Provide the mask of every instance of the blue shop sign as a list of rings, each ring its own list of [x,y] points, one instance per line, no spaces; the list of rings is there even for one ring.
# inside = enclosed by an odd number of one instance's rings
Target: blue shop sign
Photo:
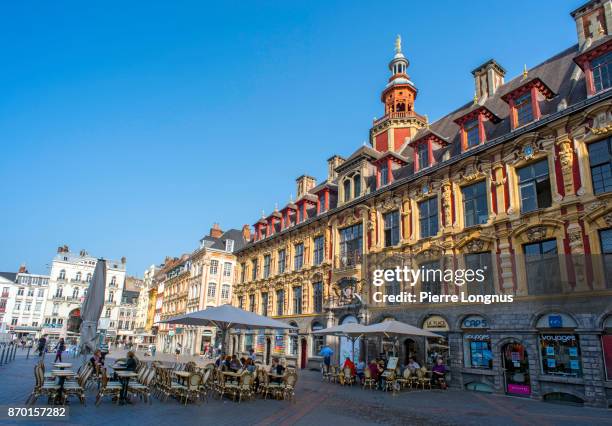
[[[549,315],[548,318],[549,327],[552,328],[562,328],[563,326],[563,319],[561,315]]]

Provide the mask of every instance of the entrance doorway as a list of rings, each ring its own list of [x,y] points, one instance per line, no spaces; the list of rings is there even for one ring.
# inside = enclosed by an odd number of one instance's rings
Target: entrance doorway
[[[523,344],[516,342],[506,344],[502,348],[502,357],[504,373],[505,391],[508,394],[523,396],[529,396],[531,391],[529,371],[528,354]]]
[[[416,342],[412,339],[409,338],[404,341],[404,365],[408,365],[410,357],[414,357],[416,361],[417,357],[417,349]]]
[[[266,338],[265,363],[266,365],[270,365],[271,364],[270,360],[271,356],[271,340],[270,338]]]
[[[300,364],[300,368],[304,369],[307,365],[307,341],[304,337],[301,340],[301,351]]]

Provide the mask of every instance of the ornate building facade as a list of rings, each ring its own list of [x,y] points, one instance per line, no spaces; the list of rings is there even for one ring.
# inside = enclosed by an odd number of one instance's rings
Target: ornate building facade
[[[395,55],[388,66],[392,74],[382,93],[384,117],[374,120],[370,133],[370,146],[361,147],[346,159],[335,155],[328,160],[328,175],[320,185],[309,175],[297,178],[297,199],[255,222],[252,241],[237,252],[239,267],[233,302],[242,308],[284,320],[297,326],[297,333],[234,333],[231,344],[236,353],[253,348],[266,363],[271,356],[282,356],[301,368],[319,365],[318,351],[325,340],[313,336],[311,331],[346,322],[374,323],[392,318],[434,331],[441,339],[403,339],[399,342],[358,342],[355,352],[344,339],[328,338],[337,355],[359,357],[365,350],[371,356],[398,346],[401,363],[413,356],[426,365],[439,356],[447,357],[454,387],[601,405],[612,399],[612,365],[605,364],[612,356],[612,88],[612,1],[594,0],[571,13],[578,30],[578,43],[506,82],[505,69],[493,59],[474,69],[475,98],[432,124],[414,109],[418,90],[407,74],[409,64],[397,39]],[[483,268],[488,272],[482,284],[465,288],[441,280],[413,285],[392,281],[379,288],[371,282],[374,269],[391,269],[399,265],[421,270]],[[513,303],[399,303],[379,296],[423,291],[436,295],[513,295]]]

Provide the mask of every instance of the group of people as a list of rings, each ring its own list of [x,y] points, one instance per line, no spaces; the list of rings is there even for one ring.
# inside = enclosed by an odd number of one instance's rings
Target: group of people
[[[387,369],[387,361],[382,357],[372,359],[367,366],[364,360],[360,359],[356,365],[349,357],[346,357],[341,369],[349,368],[352,376],[357,377],[358,382],[362,385],[365,375],[364,370],[368,368],[370,375],[376,382],[379,389],[384,389],[385,373]],[[438,357],[434,365],[431,370],[431,382],[432,386],[437,386],[443,389],[447,389],[446,375],[449,371],[442,358]],[[416,370],[420,369],[421,365],[417,362],[415,358],[411,356],[403,369],[410,369],[412,374],[416,374]]]
[[[245,370],[252,373],[256,370],[255,361],[256,357],[255,356],[254,351],[251,350],[248,357],[243,357],[239,358],[235,355],[223,355],[219,356],[215,362],[215,364],[221,371],[240,372]]]

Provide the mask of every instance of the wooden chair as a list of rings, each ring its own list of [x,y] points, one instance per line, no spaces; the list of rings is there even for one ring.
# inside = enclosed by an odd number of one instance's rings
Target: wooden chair
[[[185,406],[190,399],[197,400],[199,397],[200,385],[202,381],[202,376],[198,373],[193,373],[188,377],[186,385],[179,385],[175,387],[178,397],[179,395],[182,401],[184,398],[184,404]]]
[[[352,374],[352,372],[350,368],[349,367],[345,367],[342,372],[342,384],[345,385],[353,385],[355,382],[355,378]]]
[[[113,396],[118,402],[120,393],[122,389],[121,383],[117,381],[109,381],[105,367],[101,371],[101,375],[100,388],[96,397],[95,406],[99,405],[103,397],[109,395]]]
[[[45,381],[44,373],[44,369],[39,362],[34,368],[35,384],[34,388],[32,392],[27,399],[25,403],[26,405],[29,404],[34,405],[39,396],[43,395],[48,397],[48,400],[56,399],[55,398],[59,390],[60,386],[54,382]]]
[[[245,371],[241,376],[239,385],[238,390],[238,402],[240,403],[244,395],[249,398],[252,398],[254,394],[253,390],[254,374],[249,372],[245,370]]]
[[[394,385],[396,377],[395,371],[393,370],[387,370],[385,375],[384,378],[383,391],[394,391]]]
[[[413,388],[412,387],[412,373],[410,369],[411,368],[405,368],[402,376],[397,378],[396,381],[400,386],[403,389],[407,387]]]
[[[283,399],[290,399],[295,404],[295,388],[297,383],[298,377],[297,372],[293,371],[288,372],[285,377],[283,385]]]
[[[364,371],[363,390],[367,385],[371,390],[373,386],[375,388],[377,384],[375,379],[372,377],[371,372],[369,368],[365,368]]]
[[[77,382],[65,382],[64,387],[64,393],[63,398],[65,402],[71,396],[77,396],[79,399],[82,405],[86,405],[85,389],[86,389],[88,381],[93,371],[92,367],[86,367],[81,375],[77,377]]]
[[[136,382],[130,382],[128,386],[128,391],[133,393],[144,399],[145,403],[146,402],[152,403],[151,398],[152,389],[154,385],[155,381],[156,373],[154,369],[148,369],[142,379],[141,379]]]
[[[429,378],[427,376],[427,370],[425,367],[421,367],[421,368],[416,370],[417,378],[417,386],[421,386],[423,390],[424,390],[426,386],[430,389],[431,389],[431,382]]]

